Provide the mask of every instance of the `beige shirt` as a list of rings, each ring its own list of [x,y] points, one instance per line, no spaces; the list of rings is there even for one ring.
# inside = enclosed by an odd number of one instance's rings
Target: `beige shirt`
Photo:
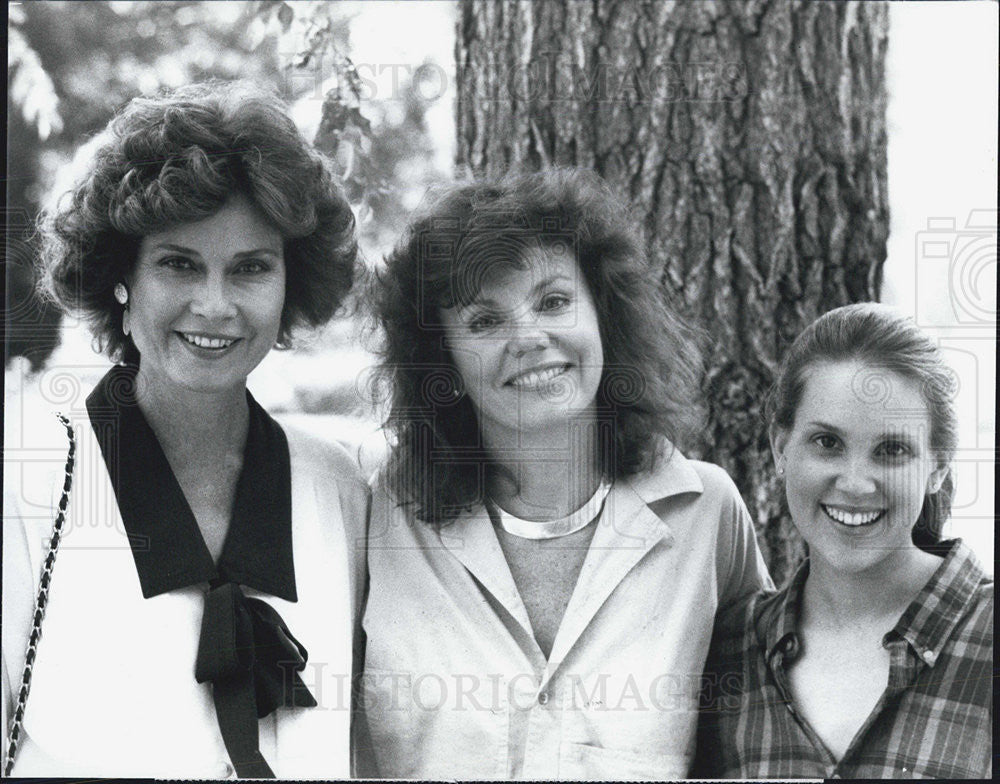
[[[770,583],[746,509],[729,476],[717,466],[688,460],[678,452],[655,472],[615,482],[547,661],[533,637],[528,617],[485,509],[468,512],[440,530],[414,519],[376,488],[369,534],[370,593],[363,621],[368,641],[362,697],[371,743],[356,751],[363,764],[358,773],[387,777],[616,779],[685,777],[693,752],[699,688],[716,610]]]

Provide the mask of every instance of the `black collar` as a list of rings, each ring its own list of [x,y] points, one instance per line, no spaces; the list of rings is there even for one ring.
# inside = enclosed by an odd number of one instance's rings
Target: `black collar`
[[[238,480],[230,526],[218,564],[214,564],[191,510],[154,433],[135,402],[135,366],[115,366],[102,379],[86,401],[87,410],[111,478],[145,598],[202,582],[232,581],[290,601],[297,601],[292,551],[290,461],[287,440],[280,426],[260,407],[248,391],[249,426],[241,473]]]

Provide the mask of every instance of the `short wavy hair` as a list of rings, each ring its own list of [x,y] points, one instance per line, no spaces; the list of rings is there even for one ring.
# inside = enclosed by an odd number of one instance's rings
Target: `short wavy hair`
[[[213,216],[235,193],[248,198],[281,234],[284,242],[286,293],[278,342],[288,342],[293,327],[318,326],[332,318],[356,280],[358,257],[354,215],[328,160],[303,138],[288,115],[284,103],[273,93],[247,83],[213,81],[133,99],[113,118],[101,136],[84,177],[41,217],[41,287],[65,311],[80,313],[89,322],[99,347],[113,359],[137,362],[138,350],[122,330],[123,307],[114,300],[113,290],[134,268],[142,238],[179,224]]]
[[[477,418],[468,396],[448,394],[462,382],[445,342],[440,310],[473,299],[493,264],[517,262],[529,247],[571,247],[596,306],[605,363],[597,395],[598,410],[613,421],[599,446],[602,471],[618,479],[650,468],[664,451],[664,439],[676,444],[698,426],[700,410],[695,401],[702,370],[697,335],[674,314],[659,279],[660,272],[649,263],[640,234],[621,198],[594,173],[575,169],[553,170],[452,187],[443,193],[413,221],[374,279],[369,302],[385,335],[374,380],[376,396],[389,405],[386,429],[392,438],[384,478],[399,503],[414,505],[416,518],[435,524],[445,523],[483,500],[482,469],[490,457],[481,447]]]
[[[913,321],[889,306],[867,302],[836,308],[819,317],[796,338],[783,360],[776,380],[766,400],[765,414],[771,427],[792,429],[810,371],[816,364],[831,362],[858,362],[866,366],[894,372],[916,384],[928,408],[930,419],[929,444],[939,467],[949,467],[940,490],[926,497],[912,533],[912,541],[922,549],[936,553],[943,526],[950,515],[955,486],[951,462],[957,449],[958,429],[954,398],[957,387],[955,374],[946,365],[938,347]]]

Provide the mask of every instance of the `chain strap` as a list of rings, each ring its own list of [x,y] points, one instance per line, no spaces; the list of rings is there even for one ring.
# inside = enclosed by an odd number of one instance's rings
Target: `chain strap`
[[[41,628],[47,605],[50,582],[58,547],[60,542],[68,505],[74,467],[76,443],[73,429],[68,417],[57,413],[57,417],[66,429],[69,439],[69,447],[66,461],[64,483],[47,555],[43,564],[39,588],[35,601],[32,628],[28,643],[25,661],[4,762],[4,776],[10,776],[18,746],[26,703],[30,687],[32,670],[41,633]]]

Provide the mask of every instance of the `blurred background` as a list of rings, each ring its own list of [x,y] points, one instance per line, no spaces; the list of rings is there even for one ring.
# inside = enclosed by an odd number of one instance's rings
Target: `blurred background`
[[[400,2],[163,2],[34,2],[9,4],[7,239],[6,444],[14,447],[35,406],[83,404],[79,389],[66,387],[65,369],[71,367],[85,389],[103,374],[109,362],[92,351],[88,331],[70,317],[63,320],[31,294],[32,225],[41,206],[72,183],[75,156],[123,103],[136,95],[207,78],[246,78],[274,85],[287,99],[302,131],[335,159],[357,213],[363,254],[374,265],[392,245],[430,186],[463,175],[456,170],[455,90],[456,4],[443,0]],[[888,91],[890,233],[882,299],[912,314],[938,338],[958,376],[961,425],[957,498],[951,533],[965,537],[992,571],[994,526],[997,98],[997,5],[993,3],[937,3],[891,4],[887,69]],[[249,379],[253,394],[281,420],[306,424],[313,431],[347,444],[370,471],[385,449],[377,412],[367,403],[365,371],[373,361],[358,323],[341,318],[320,332],[300,336],[292,350],[272,353]],[[955,269],[968,278],[958,289],[972,294],[961,302],[952,297]]]

